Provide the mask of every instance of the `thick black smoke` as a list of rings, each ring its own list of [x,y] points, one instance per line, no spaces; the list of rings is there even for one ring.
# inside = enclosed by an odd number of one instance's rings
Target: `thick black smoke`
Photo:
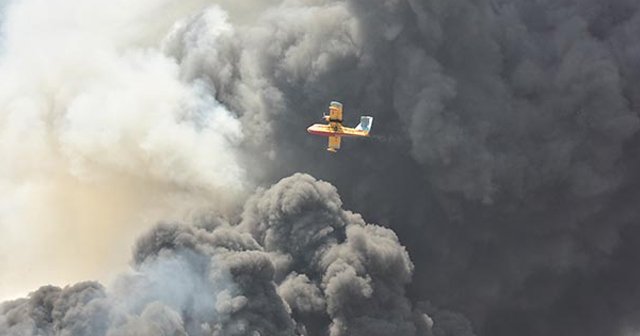
[[[637,258],[638,180],[640,81],[640,3],[633,0],[500,1],[442,0],[319,1],[288,1],[222,40],[226,47],[199,55],[190,43],[194,36],[206,36],[204,18],[195,18],[182,34],[176,34],[166,50],[183,64],[185,78],[204,78],[217,88],[217,98],[239,115],[249,136],[245,143],[249,166],[257,167],[251,175],[265,182],[300,170],[336,183],[348,206],[395,230],[415,260],[416,274],[410,293],[413,301],[425,300],[465,313],[481,335],[531,334],[616,335],[640,327],[636,321],[639,315]],[[323,153],[324,141],[303,133],[332,99],[344,102],[346,119],[355,123],[361,113],[375,116],[374,132],[384,141],[346,141],[339,155]]]
[[[27,298],[5,303],[0,306],[0,335],[213,335],[218,336],[249,335],[428,335],[431,331],[448,330],[455,335],[469,335],[456,332],[459,323],[451,325],[450,318],[443,317],[441,326],[429,316],[439,316],[437,311],[412,305],[405,295],[405,287],[411,280],[413,265],[406,251],[391,230],[364,222],[361,216],[345,210],[335,188],[329,183],[316,180],[308,175],[297,174],[281,181],[268,190],[260,191],[247,202],[240,222],[232,225],[219,218],[199,217],[192,225],[161,224],[139,239],[134,251],[132,272],[121,276],[112,288],[106,289],[96,282],[82,283],[62,289],[50,286],[42,287]]]

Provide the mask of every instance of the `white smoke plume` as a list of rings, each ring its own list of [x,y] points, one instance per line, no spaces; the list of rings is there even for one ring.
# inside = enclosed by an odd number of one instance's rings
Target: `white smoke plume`
[[[3,241],[0,250],[0,297],[15,295],[36,285],[33,280],[46,278],[55,283],[63,283],[89,277],[107,278],[109,270],[124,263],[127,246],[135,234],[157,219],[196,209],[215,199],[223,212],[243,190],[245,178],[233,150],[243,136],[239,122],[228,110],[214,99],[215,89],[205,81],[181,81],[179,64],[162,52],[163,41],[180,21],[206,9],[214,24],[207,32],[214,36],[230,29],[225,12],[202,0],[176,1],[26,1],[12,1],[5,10],[3,48],[0,60],[0,231]],[[25,265],[29,265],[29,280],[21,280]]]

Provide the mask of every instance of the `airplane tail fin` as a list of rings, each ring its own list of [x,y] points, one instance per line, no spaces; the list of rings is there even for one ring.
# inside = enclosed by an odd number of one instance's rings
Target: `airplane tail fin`
[[[373,122],[373,117],[369,116],[361,116],[361,118],[360,122],[355,128],[356,130],[360,130],[364,131],[368,133],[371,129]]]

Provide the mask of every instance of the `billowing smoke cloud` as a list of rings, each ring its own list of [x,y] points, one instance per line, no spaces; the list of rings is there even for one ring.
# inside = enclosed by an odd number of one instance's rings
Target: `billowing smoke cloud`
[[[2,220],[43,212],[17,206],[46,204],[63,214],[77,212],[50,200],[70,188],[69,177],[99,195],[89,213],[122,208],[123,195],[138,201],[129,210],[137,215],[164,203],[178,209],[202,209],[211,198],[216,207],[238,183],[266,185],[297,172],[308,172],[337,186],[347,207],[365,215],[368,220],[393,229],[414,260],[413,282],[407,256],[397,249],[377,250],[395,240],[392,232],[364,225],[355,215],[342,211],[334,192],[301,181],[296,192],[284,192],[285,182],[254,196],[246,204],[239,226],[203,224],[198,233],[228,232],[229,251],[247,242],[231,234],[248,234],[255,245],[235,261],[234,253],[206,253],[220,269],[229,269],[227,280],[213,281],[232,287],[211,291],[223,294],[224,308],[209,309],[196,328],[184,319],[191,315],[164,301],[122,313],[127,323],[107,323],[108,328],[136,328],[163,315],[161,326],[179,332],[264,330],[270,333],[398,334],[469,335],[553,334],[572,335],[625,335],[639,329],[638,214],[637,205],[640,86],[640,3],[634,0],[503,1],[499,0],[305,0],[258,2],[266,10],[245,12],[237,2],[220,1],[231,12],[231,23],[225,23],[223,13],[195,0],[180,6],[168,1],[143,1],[137,10],[115,15],[113,24],[68,29],[84,37],[83,30],[94,27],[116,56],[127,66],[110,70],[169,69],[139,85],[127,85],[129,77],[114,81],[99,76],[87,92],[74,81],[57,94],[47,85],[78,71],[75,66],[54,76],[43,63],[26,63],[24,74],[48,74],[24,92],[37,93],[10,105],[32,111],[29,123],[3,111],[0,120],[3,149],[15,163],[0,186],[9,199],[3,203]],[[355,123],[361,113],[375,116],[375,137],[369,141],[346,141],[339,155],[324,154],[324,140],[308,136],[303,130],[318,117],[331,99],[344,102],[346,121]],[[163,141],[147,136],[161,118],[145,124],[146,104],[136,105],[133,119],[105,103],[179,104],[177,120],[198,125]],[[6,56],[31,38],[11,38],[13,25],[57,27],[56,16],[20,18],[8,10]],[[110,113],[80,119],[69,103],[39,110],[58,99]],[[51,132],[32,141],[16,132],[50,123]],[[133,90],[130,96],[101,91],[105,82]],[[150,95],[145,87],[164,83],[179,90]],[[75,53],[54,48],[71,65],[84,60]],[[224,148],[219,155],[194,155],[193,148]],[[106,185],[122,186],[116,190],[146,190],[108,196]],[[52,179],[65,182],[57,189],[35,182]],[[203,115],[221,122],[200,129]],[[325,206],[306,208],[306,201],[315,199]],[[155,217],[182,217],[173,209]],[[141,264],[155,253],[142,253],[136,260]],[[55,122],[60,115],[73,117],[74,122]],[[132,128],[119,128],[121,119],[131,121]],[[10,93],[23,86],[4,83]],[[163,24],[135,18],[152,16]],[[41,149],[54,143],[64,150]],[[201,129],[216,131],[201,139]],[[108,178],[115,170],[119,185]],[[207,106],[207,113],[197,113],[199,106]]]
[[[634,294],[638,277],[635,267],[636,202],[639,90],[638,43],[634,37],[640,30],[640,5],[635,1],[464,1],[288,1],[270,10],[259,19],[217,39],[227,45],[213,57],[201,57],[187,45],[189,34],[177,35],[169,51],[184,66],[196,68],[189,76],[211,80],[219,90],[216,98],[238,113],[248,135],[244,140],[250,176],[266,182],[301,170],[331,181],[341,188],[346,204],[396,231],[416,262],[416,277],[410,291],[414,301],[427,300],[462,312],[472,320],[481,334],[499,335],[512,333],[590,335],[623,333],[633,329],[640,306]],[[346,141],[343,153],[330,157],[322,154],[323,142],[301,131],[334,99],[344,102],[346,119],[356,121],[359,114],[372,114],[376,119],[376,133],[382,141]],[[194,18],[194,28],[207,18]]]
[[[365,223],[361,216],[344,210],[335,187],[306,175],[297,174],[283,180],[268,190],[259,192],[246,203],[240,223],[232,225],[218,218],[199,217],[193,225],[160,224],[139,240],[134,251],[133,270],[119,278],[112,288],[107,289],[94,282],[82,283],[62,289],[50,286],[42,287],[27,298],[5,303],[0,308],[0,333],[15,335],[340,335],[416,335],[422,327],[421,335],[426,335],[436,324],[422,311],[413,312],[403,288],[411,279],[413,264],[392,230]]]
[[[0,234],[4,237],[0,252],[0,298],[13,295],[34,287],[43,277],[58,284],[94,276],[104,278],[125,260],[131,238],[150,223],[204,206],[214,198],[223,212],[243,190],[245,177],[233,150],[242,137],[239,121],[213,98],[214,90],[204,81],[185,82],[180,79],[180,67],[161,51],[162,41],[180,20],[200,12],[208,5],[206,1],[185,1],[142,1],[132,5],[125,1],[13,1],[6,10],[2,57],[0,61],[0,157]],[[211,7],[207,12],[217,24],[209,27],[208,34],[215,35],[230,29],[223,11]],[[22,276],[23,265],[29,265],[30,280],[25,283]]]

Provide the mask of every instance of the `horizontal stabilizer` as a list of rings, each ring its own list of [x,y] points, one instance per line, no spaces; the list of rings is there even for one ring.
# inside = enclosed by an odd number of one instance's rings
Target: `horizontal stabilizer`
[[[354,128],[357,130],[366,131],[364,132],[369,132],[371,129],[373,121],[373,117],[369,116],[361,116],[361,118],[360,123]]]

